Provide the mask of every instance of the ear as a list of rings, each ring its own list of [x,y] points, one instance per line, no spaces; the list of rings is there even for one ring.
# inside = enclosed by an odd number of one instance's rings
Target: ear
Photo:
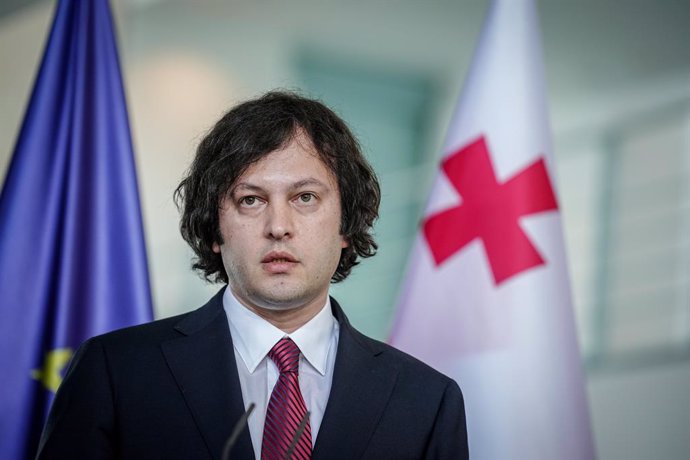
[[[341,248],[343,249],[349,247],[349,243],[344,235],[341,235]]]
[[[220,249],[220,245],[216,242],[215,241],[212,245],[212,251],[217,254],[218,254],[221,252]]]

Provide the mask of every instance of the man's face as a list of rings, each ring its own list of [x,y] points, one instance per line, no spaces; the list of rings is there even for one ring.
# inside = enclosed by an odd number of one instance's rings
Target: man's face
[[[287,146],[271,153],[252,165],[235,181],[228,194],[220,203],[219,223],[223,244],[213,246],[214,251],[221,254],[232,292],[247,307],[257,310],[289,310],[304,307],[320,308],[325,303],[331,278],[337,267],[342,249],[348,244],[340,233],[341,215],[340,197],[337,183],[331,172],[321,160],[308,139],[300,135]]]

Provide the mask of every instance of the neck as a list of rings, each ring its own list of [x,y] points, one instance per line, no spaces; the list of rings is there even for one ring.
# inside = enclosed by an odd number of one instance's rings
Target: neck
[[[242,305],[287,334],[292,333],[307,323],[319,313],[326,303],[327,296],[327,292],[308,302],[293,306],[282,306],[278,307],[268,306],[260,306],[255,303],[245,300],[233,290],[234,296]]]

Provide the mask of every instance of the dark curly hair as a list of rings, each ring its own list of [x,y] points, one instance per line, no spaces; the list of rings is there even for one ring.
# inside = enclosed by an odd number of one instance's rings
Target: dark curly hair
[[[359,144],[343,120],[322,103],[291,92],[272,91],[259,98],[242,103],[225,114],[201,141],[190,169],[174,193],[175,202],[181,213],[180,232],[196,254],[192,267],[210,282],[229,282],[221,256],[212,249],[214,243],[222,244],[219,226],[219,205],[232,186],[248,167],[262,158],[286,145],[296,136],[303,133],[310,139],[321,159],[337,179],[341,202],[341,232],[349,244],[342,250],[338,266],[331,279],[335,283],[346,278],[360,258],[373,257],[378,247],[371,233],[373,224],[377,218],[380,199],[380,187],[375,173],[362,154]]]

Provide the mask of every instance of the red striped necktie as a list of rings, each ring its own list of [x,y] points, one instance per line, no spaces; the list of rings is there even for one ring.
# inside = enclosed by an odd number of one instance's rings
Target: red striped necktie
[[[264,428],[261,460],[281,460],[288,458],[303,460],[311,458],[312,446],[311,429],[308,419],[303,432],[294,446],[292,445],[301,422],[307,412],[306,406],[299,387],[299,361],[300,351],[297,345],[289,338],[285,337],[278,342],[267,355],[276,363],[280,372],[278,380],[274,388],[268,405]],[[291,449],[291,456],[287,456]]]

